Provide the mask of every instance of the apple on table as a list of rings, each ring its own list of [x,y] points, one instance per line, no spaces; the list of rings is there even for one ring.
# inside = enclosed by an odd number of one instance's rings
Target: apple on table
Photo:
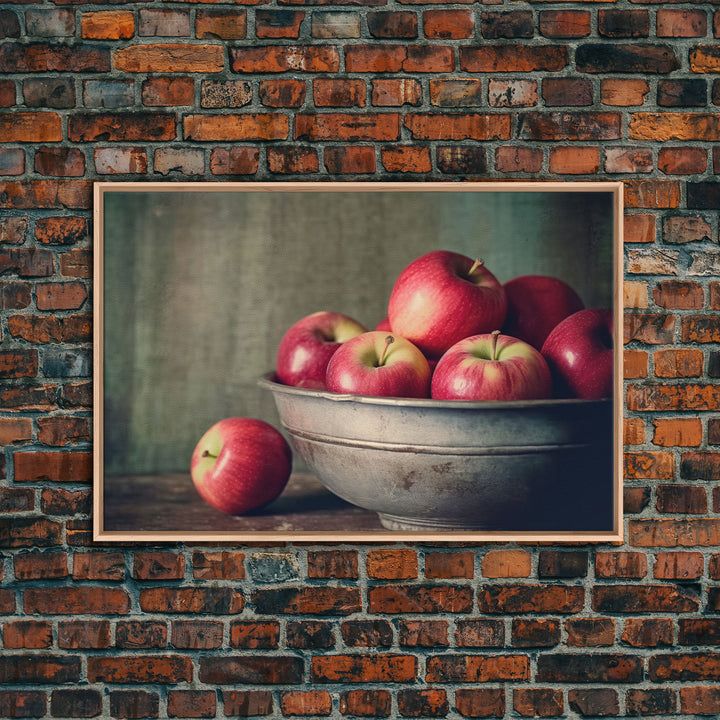
[[[392,288],[388,305],[388,317],[392,331],[418,346],[428,358],[438,358],[451,346],[460,340],[475,334],[488,332],[501,327],[506,315],[507,304],[505,291],[500,283],[481,260],[474,260],[459,253],[445,250],[435,250],[420,256],[407,265],[397,278]]]
[[[284,334],[279,344],[276,357],[276,377],[282,384],[313,389],[324,389],[327,365],[334,352],[345,342],[365,332],[366,328],[361,323],[342,313],[327,311],[318,311],[302,318],[293,324]]]
[[[493,400],[526,400],[551,398],[552,392],[552,382],[549,367],[540,352],[522,340],[495,332],[465,338],[454,345],[440,358],[433,374],[430,396],[435,399],[484,401]]]
[[[577,292],[564,280],[546,275],[521,275],[504,283],[508,306],[506,319],[502,329],[503,333],[525,341],[540,351],[545,340],[554,327],[568,316],[584,308],[583,301]]]
[[[614,369],[613,331],[614,323],[611,308],[587,308],[572,314],[559,323],[550,333],[544,343],[541,352],[548,362],[554,382],[555,394],[562,397],[570,397],[586,399],[600,399],[612,396]]]
[[[241,515],[263,507],[278,497],[286,487],[292,468],[292,452],[288,443],[280,432],[267,422],[258,419],[243,417],[232,417],[218,421],[205,432],[195,447],[190,463],[192,480],[200,496],[212,507],[231,515]]]
[[[422,398],[429,396],[431,371],[427,360],[421,351],[408,340],[395,334],[389,334],[385,331],[369,331],[346,342],[337,350],[328,363],[326,378],[327,389],[332,392],[391,397]]]

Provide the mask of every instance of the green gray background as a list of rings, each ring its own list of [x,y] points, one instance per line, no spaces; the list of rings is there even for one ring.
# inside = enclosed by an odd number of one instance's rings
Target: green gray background
[[[256,378],[274,367],[276,347],[285,330],[299,318],[321,309],[346,313],[371,328],[384,317],[393,280],[412,259],[433,249],[447,249],[482,258],[501,283],[521,274],[548,274],[567,280],[579,293],[587,306],[611,306],[613,294],[613,198],[609,192],[533,191],[379,191],[375,191],[227,191],[189,190],[105,191],[103,211],[104,403],[104,461],[106,474],[125,474],[188,471],[191,452],[202,433],[215,421],[234,415],[260,417],[280,427],[271,396],[257,387]]]

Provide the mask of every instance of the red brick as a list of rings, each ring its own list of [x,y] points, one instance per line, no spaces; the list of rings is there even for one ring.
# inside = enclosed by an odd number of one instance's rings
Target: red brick
[[[429,552],[425,553],[424,562],[424,573],[426,578],[431,579],[444,579],[457,578],[472,579],[474,576],[474,569],[475,555],[473,551],[454,551],[450,552]]]
[[[674,208],[679,207],[681,200],[681,187],[679,181],[667,180],[646,180],[630,179],[625,181],[625,196],[624,200],[626,208],[644,208],[651,209]]]
[[[184,681],[189,682],[193,680],[193,664],[191,658],[177,655],[141,655],[93,656],[87,658],[87,674],[89,683],[107,683],[176,684]]]
[[[85,173],[85,157],[81,150],[74,148],[45,148],[38,148],[35,154],[34,169],[38,174],[55,177],[82,177]]]
[[[93,156],[95,168],[98,174],[106,175],[121,174],[143,174],[147,172],[148,162],[146,149],[139,147],[104,147],[94,149]],[[158,170],[156,162],[156,171]]]
[[[714,518],[688,518],[686,519],[660,519],[630,520],[628,526],[629,533],[628,540],[632,545],[648,547],[703,546],[711,546],[720,544],[720,522]]]
[[[635,341],[650,344],[670,344],[674,342],[676,320],[673,315],[660,313],[625,313],[624,317],[623,340],[625,344]]]
[[[720,714],[720,687],[714,686],[700,686],[696,687],[681,687],[679,691],[680,695],[680,712],[690,715],[715,715]]]
[[[676,112],[652,113],[638,112],[631,115],[628,132],[630,139],[645,140],[652,140],[659,142],[674,140],[704,140],[708,138],[717,137],[720,130],[720,121],[717,115],[698,113]]]
[[[368,577],[375,579],[403,579],[416,578],[418,574],[417,552],[409,549],[399,549],[397,550],[372,550],[367,553],[367,569]]]
[[[47,699],[45,691],[37,691],[27,690],[12,689],[8,690],[0,690],[0,715],[4,717],[44,717],[47,711]]]
[[[484,555],[481,562],[482,573],[483,577],[493,578],[506,577],[527,577],[530,575],[532,559],[530,554],[527,551],[519,549],[511,549],[507,550],[491,550]]]
[[[43,588],[27,589],[23,591],[25,612],[29,614],[57,615],[78,614],[119,615],[127,614],[130,609],[130,599],[126,591],[121,588],[112,588],[73,586],[71,587]]]
[[[22,581],[44,579],[59,579],[68,577],[68,560],[67,553],[62,551],[38,552],[31,552],[14,555],[14,575],[17,580]]]
[[[310,550],[308,554],[308,578],[320,578],[357,579],[359,575],[358,564],[358,554],[356,550],[338,550],[316,551]]]
[[[705,300],[703,287],[699,283],[692,281],[660,281],[653,289],[653,298],[655,303],[659,306],[666,309],[679,309],[684,310],[703,309]]]
[[[322,683],[326,682],[335,683],[383,683],[394,682],[403,683],[414,682],[417,678],[417,658],[413,656],[389,653],[370,655],[357,654],[345,655],[325,655],[312,657],[310,663],[310,680],[314,683]]]
[[[91,437],[90,420],[84,417],[55,416],[38,418],[38,440],[45,445],[59,447],[74,445],[84,441],[90,441]]]
[[[221,648],[223,641],[223,624],[218,621],[191,620],[187,621],[173,621],[171,628],[171,643],[173,647],[181,649],[199,649],[204,650]]]
[[[592,607],[596,612],[627,613],[697,612],[699,608],[699,602],[696,593],[681,586],[659,585],[645,585],[641,586],[621,585],[605,585],[592,588]]]
[[[633,716],[642,715],[656,715],[669,714],[675,711],[677,702],[676,697],[676,690],[668,688],[652,688],[650,689],[631,689],[627,691],[626,698],[626,705],[628,713]]]
[[[347,72],[358,73],[381,73],[416,72],[430,73],[439,72],[451,72],[454,68],[454,59],[451,47],[437,46],[399,45],[359,45],[355,46],[347,46],[345,50],[345,63]]]
[[[673,620],[664,618],[631,618],[626,621],[621,638],[622,642],[633,647],[660,647],[673,645]]]
[[[247,33],[247,11],[243,9],[233,9],[228,10],[198,9],[195,22],[195,37],[203,39],[214,39],[229,40],[245,38]]]
[[[290,79],[273,79],[260,81],[258,88],[260,102],[265,106],[270,107],[289,107],[296,108],[301,106],[305,100],[306,92],[306,83],[300,80]]]
[[[20,648],[31,649],[39,649],[52,647],[53,641],[53,635],[51,623],[47,621],[25,620],[16,620],[5,623],[2,629],[3,644],[6,649],[16,649]]]
[[[720,342],[720,322],[716,314],[705,316],[687,316],[682,318],[681,323],[681,338],[684,343],[707,343]]]
[[[258,140],[281,140],[287,138],[289,129],[289,120],[287,116],[279,114],[261,114],[227,115],[189,115],[184,118],[184,135],[186,139],[200,141],[235,141]]]
[[[37,297],[37,306],[39,310],[44,311],[69,310],[79,310],[82,306],[87,298],[87,291],[84,284],[77,282],[68,282],[66,283],[57,283],[39,284],[36,289]]]
[[[280,634],[280,624],[277,622],[260,622],[249,621],[245,622],[233,622],[230,629],[230,643],[232,647],[236,647],[250,649],[264,649],[277,648]]]
[[[219,587],[161,587],[141,590],[139,598],[140,607],[145,612],[172,613],[234,614],[240,612],[245,604],[242,594],[229,587]]]
[[[13,217],[4,217],[0,218],[0,243],[15,245],[22,245],[25,241],[28,228],[28,218],[24,216],[17,216]]]
[[[666,174],[673,175],[686,175],[703,173],[707,170],[708,156],[706,148],[684,147],[665,147],[660,148],[658,155],[658,169]]]
[[[364,717],[390,717],[392,697],[389,691],[383,690],[364,689],[362,690],[354,690],[344,691],[340,697],[340,712],[345,715]]]
[[[92,478],[92,454],[85,452],[45,452],[19,451],[14,454],[15,472],[15,481],[20,482],[82,482],[89,483]]]
[[[335,634],[329,622],[321,621],[301,620],[303,621],[289,621],[286,625],[286,643],[288,648],[305,649],[317,649],[321,648],[325,649],[334,647],[336,641]]]
[[[652,150],[641,148],[614,147],[612,148],[607,148],[603,151],[605,171],[609,173],[647,173],[652,172],[654,165]]]
[[[282,614],[346,615],[358,612],[361,606],[360,594],[357,588],[311,586],[307,587],[290,587],[259,589],[253,591],[252,602],[255,606],[256,613],[273,615]]]
[[[284,716],[306,716],[311,715],[318,716],[328,716],[332,711],[332,697],[329,692],[322,690],[311,690],[309,691],[287,691],[282,693],[280,697],[280,704],[282,712]]]
[[[50,515],[66,515],[89,514],[91,510],[91,496],[90,491],[80,491],[74,492],[66,490],[62,488],[47,488],[42,491],[41,496],[41,508],[43,513]]]
[[[623,375],[625,379],[629,379],[647,377],[649,365],[648,352],[639,351],[623,351]]]
[[[558,717],[564,714],[564,704],[563,691],[558,689],[544,688],[518,688],[513,690],[513,708],[520,716],[531,717]]]
[[[35,226],[35,236],[38,241],[44,244],[60,244],[64,245],[77,243],[85,239],[88,234],[88,226],[86,218],[78,216],[50,216],[37,219]]]
[[[543,161],[543,150],[536,148],[521,146],[512,146],[504,145],[496,150],[495,161],[496,169],[501,172],[505,173],[518,172],[527,172],[534,173],[539,172],[542,167]]]
[[[399,623],[399,645],[406,647],[428,647],[449,646],[448,631],[448,620],[423,620],[401,619]]]
[[[674,457],[672,453],[661,451],[626,451],[624,454],[624,477],[631,479],[672,479],[674,476]]]
[[[35,509],[35,492],[29,488],[0,488],[0,510],[3,514],[28,512]]]
[[[257,173],[259,166],[259,149],[255,147],[248,147],[239,146],[230,148],[216,148],[211,152],[210,161],[210,170],[213,175],[251,175]]]
[[[594,174],[598,172],[600,164],[599,147],[576,147],[570,148],[558,147],[550,149],[549,169],[551,173],[560,174]]]
[[[400,107],[406,104],[413,105],[419,105],[422,98],[422,88],[419,80],[407,78],[408,79],[392,78],[374,78],[372,81],[372,106],[396,107]]]
[[[574,111],[554,111],[552,112],[530,112],[522,113],[519,118],[520,124],[518,138],[526,140],[557,141],[569,140],[574,141],[593,141],[598,140],[621,139],[621,117],[619,113],[609,112]]]
[[[83,12],[81,22],[81,34],[83,38],[97,40],[120,40],[132,38],[135,30],[134,16],[131,11],[123,10],[105,10],[107,11]]]
[[[500,718],[505,717],[505,690],[501,688],[476,688],[470,689],[460,688],[455,691],[456,710],[464,717],[479,718],[495,717]]]
[[[659,418],[653,421],[654,430],[652,444],[666,447],[681,446],[698,446],[702,443],[703,433],[703,427],[700,418]]]
[[[115,50],[112,55],[115,68],[125,72],[144,73],[183,72],[212,73],[224,71],[224,61],[223,48],[219,45],[179,43],[164,43],[160,44],[127,45]]]
[[[410,113],[405,116],[404,124],[412,134],[413,138],[423,140],[480,140],[509,139],[511,132],[511,119],[508,115],[471,113],[465,114]]]
[[[68,118],[68,139],[73,142],[90,142],[99,140],[112,142],[146,140],[151,141],[174,140],[176,136],[176,118],[174,114],[155,112],[137,112],[131,113],[74,114]]]
[[[481,612],[486,613],[518,614],[523,613],[575,613],[581,611],[584,603],[585,596],[584,589],[579,586],[573,586],[534,584],[508,584],[480,587],[478,593],[478,607]]]
[[[702,576],[704,565],[704,559],[701,553],[697,552],[659,552],[655,557],[655,563],[653,572],[656,579],[679,580],[683,580],[696,579]]]
[[[653,682],[664,682],[680,680],[687,682],[698,681],[715,681],[720,680],[720,655],[716,653],[682,653],[657,655],[649,658],[648,663],[649,679]]]
[[[330,45],[304,46],[267,45],[263,46],[256,45],[251,47],[230,48],[229,52],[231,71],[239,73],[277,73],[288,72],[337,73],[340,68],[340,57],[338,48]]]
[[[643,670],[643,659],[634,655],[619,653],[561,653],[557,654],[545,654],[538,657],[537,681],[542,682],[569,683],[637,683],[642,680]]]
[[[391,173],[426,173],[431,171],[432,165],[430,149],[423,146],[396,145],[383,147],[381,151],[381,161],[384,168]]]
[[[465,47],[460,47],[460,69],[471,73],[482,72],[529,72],[538,70],[554,72],[559,71],[566,67],[569,61],[568,49],[561,45],[524,45],[513,43],[499,45],[491,44],[481,46]]]
[[[567,633],[567,645],[572,646],[581,647],[610,646],[614,645],[615,639],[615,621],[611,618],[574,618],[566,621],[565,626]]]
[[[76,656],[39,654],[7,654],[0,657],[0,682],[7,684],[19,684],[76,683],[80,682],[81,666],[81,658]]]
[[[295,119],[295,140],[320,141],[332,140],[341,141],[388,141],[400,139],[400,119],[397,113],[365,113],[361,114],[345,113],[323,113],[321,114],[298,114]]]
[[[341,635],[346,646],[351,647],[389,647],[393,641],[393,628],[387,620],[377,619],[379,620],[358,620],[344,621],[341,625]]]
[[[155,718],[159,717],[159,695],[154,692],[150,692],[142,690],[112,690],[109,693],[110,712],[113,718]]]
[[[0,207],[7,209],[23,209],[27,208],[44,209],[90,209],[92,201],[92,183],[88,181],[72,180],[34,180],[32,181],[16,181],[0,182]]]
[[[194,80],[189,77],[174,77],[162,76],[148,78],[142,82],[142,103],[146,106],[190,106],[194,104]]]
[[[603,78],[601,81],[601,99],[603,104],[613,106],[629,107],[642,105],[650,91],[650,85],[648,81],[640,79]]]
[[[329,147],[325,149],[324,156],[324,163],[327,170],[332,174],[365,174],[375,172],[375,151],[374,147],[368,146],[345,146],[341,147]]]
[[[135,552],[133,559],[133,578],[141,580],[176,580],[183,579],[185,568],[185,556],[170,552]]]
[[[595,559],[595,573],[597,577],[605,579],[623,578],[642,579],[647,573],[647,559],[644,553],[627,551],[624,552],[620,551],[613,552],[607,551],[597,552]]]
[[[687,480],[714,480],[716,481],[720,479],[720,452],[710,451],[686,451],[681,454],[680,477]],[[691,507],[696,507],[695,503]]]
[[[238,691],[223,691],[222,694],[224,709],[227,716],[241,716],[270,715],[273,710],[273,697],[271,691],[259,690],[240,690]]]
[[[11,80],[0,80],[0,107],[11,107],[15,105],[16,101],[16,94],[15,83]]]
[[[559,621],[555,619],[513,619],[511,632],[512,646],[518,648],[552,647],[560,643],[561,637],[561,630]]]
[[[707,13],[703,10],[683,10],[662,8],[658,9],[656,23],[657,21],[657,37],[704,37],[707,32]]]
[[[315,107],[364,107],[366,95],[365,81],[360,79],[315,78],[313,82],[313,93]]]
[[[426,663],[426,681],[430,683],[442,683],[491,682],[529,680],[530,676],[530,661],[528,656],[519,654],[501,655],[481,655],[446,654],[428,657]]]
[[[448,714],[449,706],[446,690],[442,689],[428,688],[430,689],[407,689],[399,690],[397,694],[398,707],[400,714],[404,717],[444,717]]]
[[[375,38],[392,39],[413,39],[418,37],[418,23],[417,16],[414,12],[408,11],[386,11],[369,11],[366,16],[366,19],[370,35]]]
[[[0,351],[0,379],[8,379],[28,377],[36,377],[38,373],[38,355],[37,350],[31,349],[28,350],[20,349],[14,350]]]
[[[624,418],[623,425],[623,445],[640,445],[645,443],[645,421],[641,418]]]
[[[522,79],[516,80],[489,79],[488,84],[488,102],[491,107],[527,107],[537,105],[538,99],[537,82],[533,80]]]
[[[224,579],[228,580],[245,578],[245,570],[244,565],[245,553],[236,551],[197,551],[192,554],[193,577],[198,580],[211,580]]]
[[[624,227],[624,242],[629,243],[652,243],[655,239],[655,216],[647,214],[626,214],[623,221]]]
[[[117,648],[134,649],[163,648],[167,646],[167,627],[164,622],[154,621],[121,621],[116,624],[115,643]]]
[[[372,613],[436,613],[440,612],[461,613],[471,612],[472,604],[472,589],[465,586],[461,587],[440,585],[425,586],[421,585],[388,585],[368,588],[368,610]]]
[[[591,12],[584,10],[540,10],[539,15],[539,29],[541,34],[546,37],[559,39],[564,38],[578,38],[590,36],[591,30]]]
[[[422,12],[424,36],[430,39],[457,39],[472,38],[475,25],[473,12],[469,10],[451,10],[439,9],[437,10],[426,10]]]
[[[255,26],[257,38],[299,38],[301,25],[305,17],[305,13],[301,11],[279,10],[281,11],[269,10],[263,10],[257,9],[255,15]]]
[[[191,718],[212,718],[216,717],[216,694],[214,691],[202,690],[170,690],[168,693],[168,717]]]
[[[503,647],[505,643],[504,623],[502,621],[493,619],[459,619],[456,621],[455,644],[459,647]]]

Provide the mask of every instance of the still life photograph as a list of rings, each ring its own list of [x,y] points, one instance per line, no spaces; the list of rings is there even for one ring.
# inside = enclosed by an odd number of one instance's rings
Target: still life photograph
[[[621,426],[622,422],[622,184],[609,182],[389,183],[95,183],[94,538],[107,541],[434,540],[608,542],[622,540]]]

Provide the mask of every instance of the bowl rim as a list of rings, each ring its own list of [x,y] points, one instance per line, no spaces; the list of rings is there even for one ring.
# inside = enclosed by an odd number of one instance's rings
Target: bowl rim
[[[580,407],[602,406],[613,402],[611,397],[591,400],[576,398],[557,398],[530,400],[508,400],[486,401],[454,400],[441,400],[429,398],[410,398],[371,396],[331,392],[327,390],[310,389],[287,385],[279,382],[274,371],[268,371],[257,380],[259,386],[275,393],[301,397],[323,399],[334,402],[413,408],[458,409],[470,410],[509,409]]]

